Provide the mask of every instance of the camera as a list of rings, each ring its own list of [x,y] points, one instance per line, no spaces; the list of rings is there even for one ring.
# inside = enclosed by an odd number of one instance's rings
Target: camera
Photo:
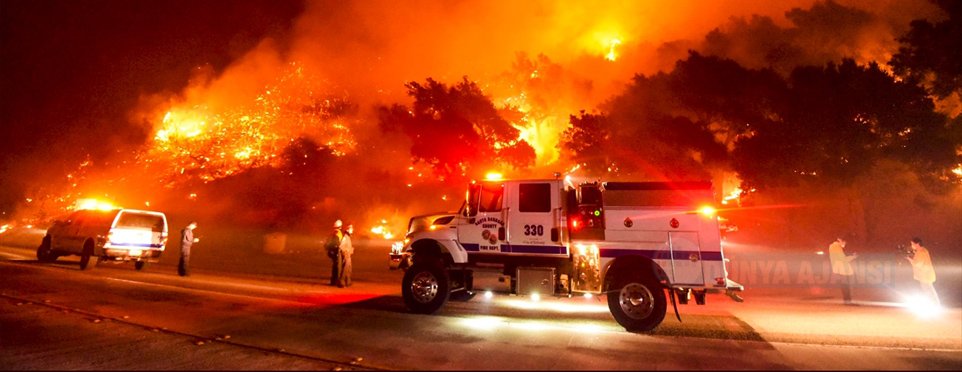
[[[904,244],[899,244],[896,248],[898,255],[904,257],[910,258],[914,258],[915,251],[910,247]]]

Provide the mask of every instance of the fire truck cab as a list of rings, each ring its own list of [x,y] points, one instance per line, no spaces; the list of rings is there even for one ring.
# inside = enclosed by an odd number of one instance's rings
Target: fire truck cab
[[[664,318],[669,298],[685,304],[693,296],[698,304],[705,304],[705,293],[724,292],[739,300],[733,292],[743,290],[742,286],[728,279],[720,239],[718,219],[714,212],[711,182],[598,182],[575,185],[560,179],[540,180],[494,180],[469,184],[465,201],[458,212],[418,216],[411,219],[403,248],[391,254],[392,268],[406,269],[402,284],[402,292],[406,306],[414,312],[433,313],[443,306],[452,291],[473,290],[473,272],[480,266],[501,268],[510,279],[510,291],[515,294],[566,295],[587,293],[606,294],[609,308],[616,321],[630,331],[649,331],[658,326]]]

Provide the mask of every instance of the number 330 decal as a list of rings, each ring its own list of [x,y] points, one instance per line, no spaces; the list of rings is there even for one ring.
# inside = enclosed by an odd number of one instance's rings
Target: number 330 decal
[[[524,225],[524,235],[529,236],[543,236],[544,234],[544,229],[543,225]]]

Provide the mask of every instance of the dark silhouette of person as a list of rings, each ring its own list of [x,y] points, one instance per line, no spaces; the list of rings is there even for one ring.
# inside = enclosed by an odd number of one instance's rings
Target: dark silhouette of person
[[[193,244],[199,242],[199,239],[194,237],[193,231],[197,226],[197,222],[192,221],[181,231],[180,250],[180,258],[178,268],[178,274],[181,276],[189,276],[189,263],[190,251]]]

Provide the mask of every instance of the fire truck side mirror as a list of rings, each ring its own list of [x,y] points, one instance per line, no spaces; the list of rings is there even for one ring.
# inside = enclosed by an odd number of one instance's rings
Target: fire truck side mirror
[[[502,241],[506,240],[506,232],[504,227],[500,227],[498,230],[498,239]]]
[[[550,231],[550,237],[552,242],[558,242],[559,240],[559,230],[557,227],[553,227]]]

